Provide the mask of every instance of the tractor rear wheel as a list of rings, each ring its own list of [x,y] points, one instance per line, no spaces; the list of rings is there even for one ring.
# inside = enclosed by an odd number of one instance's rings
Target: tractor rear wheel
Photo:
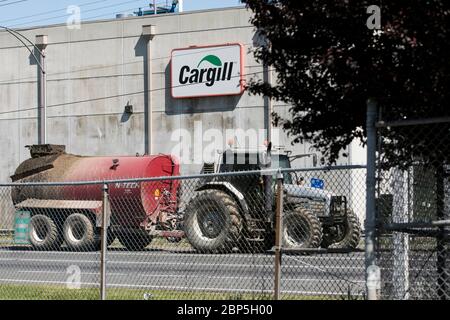
[[[184,231],[189,242],[194,248],[200,252],[216,253],[221,252],[230,252],[239,242],[242,236],[243,225],[240,212],[239,207],[234,198],[223,191],[217,190],[205,190],[198,193],[187,206],[184,222]]]
[[[45,215],[36,215],[31,218],[30,225],[29,236],[30,234],[30,241],[34,249],[46,251],[47,250],[58,250],[63,242],[60,231],[56,223],[49,217]]]
[[[283,242],[283,246],[286,248],[317,248],[320,246],[322,239],[322,227],[319,218],[310,211],[304,208],[299,207],[292,210],[294,211],[287,212],[283,218],[282,236]]]

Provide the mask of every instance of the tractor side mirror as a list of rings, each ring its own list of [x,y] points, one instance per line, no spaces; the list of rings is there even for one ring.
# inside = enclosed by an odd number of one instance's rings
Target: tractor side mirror
[[[260,161],[262,166],[266,168],[269,168],[271,165],[272,159],[270,151],[263,151],[260,156]]]
[[[305,181],[304,177],[300,177],[297,173],[296,171],[295,174],[294,172],[296,184],[300,186],[304,185],[304,181]]]
[[[261,165],[267,168],[268,168],[271,166],[272,158],[271,154],[272,148],[272,142],[268,142],[266,151],[262,152],[260,156],[260,159]]]
[[[318,158],[317,154],[313,153],[315,154],[312,154],[313,160],[313,166],[314,168],[318,166]]]

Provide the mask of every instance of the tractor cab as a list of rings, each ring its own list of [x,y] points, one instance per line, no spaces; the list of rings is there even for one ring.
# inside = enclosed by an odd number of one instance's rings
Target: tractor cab
[[[242,148],[231,147],[217,153],[216,159],[214,163],[205,163],[201,173],[206,174],[231,172],[254,171],[273,169],[291,169],[294,161],[301,158],[312,157],[313,161],[313,166],[317,167],[317,156],[315,153],[292,155],[292,151],[288,151],[283,147],[277,147],[273,148],[270,145],[266,147],[244,149]],[[304,179],[294,172],[284,174],[284,183],[290,185],[294,184],[301,185],[304,183]],[[272,178],[275,179],[275,174]]]

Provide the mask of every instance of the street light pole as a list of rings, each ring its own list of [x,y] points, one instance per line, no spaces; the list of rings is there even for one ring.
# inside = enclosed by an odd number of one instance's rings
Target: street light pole
[[[46,85],[47,79],[45,69],[45,50],[48,44],[48,37],[45,35],[36,35],[36,46],[40,49],[39,60],[40,67],[38,86],[38,99],[39,129],[38,144],[47,144],[47,108],[46,89]]]
[[[29,43],[40,55],[41,53],[40,49],[32,42],[32,41],[22,34],[14,30],[4,26],[0,26],[0,30],[1,28],[10,34],[20,42],[30,53],[34,58],[39,67],[42,72],[46,72],[40,63],[40,60],[36,57],[35,53],[31,50],[25,42],[25,41]]]
[[[38,93],[38,101],[39,127],[38,140],[39,144],[47,144],[47,139],[46,106],[46,82],[45,59],[45,49],[48,44],[48,37],[43,35],[36,36],[36,44],[34,43],[24,35],[14,30],[4,26],[0,26],[0,29],[3,29],[15,38],[28,50],[35,60],[38,66],[39,70]],[[34,53],[29,47],[29,45],[34,48]],[[39,54],[39,58],[37,57],[35,53]],[[28,46],[26,42],[28,42]]]

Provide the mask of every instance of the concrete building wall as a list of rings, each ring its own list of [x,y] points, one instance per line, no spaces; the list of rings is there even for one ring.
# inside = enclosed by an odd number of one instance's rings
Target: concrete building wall
[[[198,45],[205,45],[238,42],[244,44],[246,52],[253,47],[253,28],[249,23],[250,14],[244,9],[230,9],[161,16],[84,23],[79,30],[70,30],[63,26],[54,26],[20,31],[32,40],[39,34],[48,34],[49,42],[47,49],[48,95],[48,143],[66,144],[69,152],[87,155],[114,154],[143,154],[145,149],[145,91],[144,82],[146,42],[142,35],[142,26],[150,24],[157,26],[157,35],[153,42],[153,84],[154,152],[169,153],[178,142],[170,139],[172,133],[179,128],[192,131],[195,122],[201,122],[204,131],[214,127],[220,130],[236,128],[264,128],[263,98],[246,95],[240,96],[175,100],[170,97],[169,82],[170,53],[172,49]],[[0,158],[0,181],[7,181],[17,165],[29,156],[24,145],[37,143],[37,67],[27,51],[11,35],[1,32],[0,37],[0,60],[2,64],[0,75],[0,144],[3,150],[8,150],[8,157]],[[253,54],[247,54],[245,74],[261,72],[263,68],[253,60]],[[134,106],[134,114],[129,117],[123,112],[127,102]],[[187,166],[183,168],[186,173],[195,172],[199,166]]]
[[[173,49],[194,46],[241,42],[245,48],[245,78],[262,78],[263,67],[256,62],[251,51],[254,46],[254,28],[250,23],[251,13],[244,8],[225,9],[91,22],[82,24],[81,28],[70,30],[63,24],[19,31],[33,41],[36,35],[48,35],[49,44],[46,50],[47,55],[48,143],[67,145],[67,152],[84,155],[132,155],[145,153],[145,109],[146,103],[145,78],[146,41],[142,34],[142,25],[156,25],[157,34],[153,41],[152,57],[153,61],[153,117],[154,153],[171,153],[180,142],[190,151],[190,160],[182,165],[182,174],[198,173],[202,165],[193,161],[205,147],[192,144],[211,128],[222,132],[231,129],[264,129],[264,98],[245,93],[240,96],[184,99],[174,100],[170,93],[170,56]],[[37,82],[38,68],[32,56],[19,42],[6,32],[0,32],[0,144],[2,152],[0,159],[0,182],[8,182],[18,164],[30,156],[24,146],[38,143],[37,95]],[[308,144],[292,147],[286,134],[280,132],[279,144],[284,144],[297,153],[307,153],[311,151]],[[275,102],[274,110],[282,115],[288,115],[288,106]],[[312,166],[312,160],[307,158],[296,162],[296,166]],[[134,106],[134,112],[130,117],[123,111],[128,103]],[[176,136],[191,133],[192,139]],[[351,159],[345,158],[340,163],[348,163]]]
[[[171,98],[169,86],[169,70],[171,49],[198,45],[209,45],[238,42],[244,45],[246,53],[245,72],[247,79],[262,77],[262,66],[255,61],[251,50],[254,45],[254,28],[249,22],[251,15],[244,7],[196,12],[83,23],[79,30],[70,30],[64,25],[58,25],[19,31],[34,41],[36,35],[48,34],[49,44],[47,48],[48,95],[48,143],[66,144],[70,153],[89,155],[143,154],[145,149],[145,89],[144,85],[146,41],[142,36],[142,25],[155,25],[157,29],[153,47],[153,86],[154,152],[170,153],[178,142],[170,139],[174,131],[183,129],[193,133],[194,123],[201,123],[203,133],[212,128],[223,132],[228,129],[264,129],[264,99],[245,93],[241,96],[185,99],[177,100]],[[37,67],[31,55],[7,32],[0,32],[0,144],[3,150],[7,150],[7,157],[0,158],[0,181],[6,181],[20,162],[29,157],[25,145],[37,143]],[[183,173],[197,172],[200,164],[192,165],[186,164],[183,168]],[[123,111],[128,102],[134,106],[134,114],[128,117]],[[274,110],[281,113],[287,113],[287,106],[276,104]],[[296,146],[299,152],[308,152],[309,146]],[[289,144],[287,137],[281,133],[280,143]],[[194,159],[194,151],[189,155]]]

